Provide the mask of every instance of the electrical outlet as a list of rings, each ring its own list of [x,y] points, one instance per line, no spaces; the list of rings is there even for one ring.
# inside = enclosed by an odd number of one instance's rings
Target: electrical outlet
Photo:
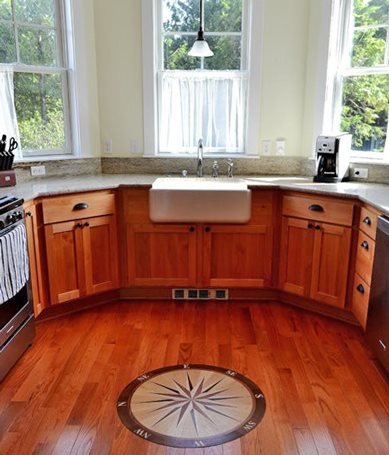
[[[285,154],[286,141],[283,139],[277,139],[276,142],[276,155],[280,156],[284,156]]]
[[[31,166],[30,169],[31,176],[41,176],[46,175],[46,170],[44,165],[40,166]]]
[[[263,140],[262,143],[262,155],[266,156],[271,155],[271,141],[269,140]]]
[[[368,169],[366,168],[354,168],[353,171],[353,176],[358,179],[367,179],[368,177]]]
[[[107,153],[112,153],[112,139],[110,138],[106,138],[104,141],[104,152]]]

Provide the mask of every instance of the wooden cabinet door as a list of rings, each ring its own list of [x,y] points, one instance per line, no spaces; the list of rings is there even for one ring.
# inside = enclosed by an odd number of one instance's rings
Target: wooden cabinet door
[[[203,285],[214,287],[247,287],[256,288],[269,286],[271,281],[272,257],[272,226],[240,225],[205,225],[203,229],[202,259],[203,269]]]
[[[82,227],[78,226],[79,222],[71,222],[56,223],[45,226],[45,230],[48,270],[51,304],[57,304],[78,298],[82,295],[85,288],[85,283],[83,259],[84,255],[83,250],[82,231]]]
[[[182,225],[136,224],[127,224],[127,251],[128,271],[127,284],[135,286],[146,286],[191,287],[196,285],[197,262],[196,249],[197,238],[196,226]]]
[[[118,287],[118,268],[116,222],[115,216],[109,215],[100,217],[90,218],[82,221],[83,246],[86,292],[87,295],[114,289]]]
[[[311,289],[311,298],[319,302],[343,308],[345,306],[351,238],[351,228],[341,226],[322,223],[314,223],[321,228],[315,230],[315,238],[313,256],[313,263]]]
[[[41,253],[40,246],[38,235],[38,229],[36,215],[36,209],[34,204],[24,206],[26,216],[25,221],[27,237],[28,250],[30,270],[30,274],[32,297],[35,316],[38,316],[44,308],[45,304],[44,300],[43,282],[42,271],[40,265],[42,251]]]
[[[315,231],[313,225],[310,221],[289,217],[283,217],[282,226],[280,257],[280,288],[285,291],[302,296],[309,297],[312,271],[312,263]]]

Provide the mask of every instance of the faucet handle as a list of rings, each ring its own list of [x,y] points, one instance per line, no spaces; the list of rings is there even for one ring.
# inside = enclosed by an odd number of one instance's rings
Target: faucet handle
[[[216,160],[213,162],[212,169],[212,177],[217,178],[219,174],[219,165],[217,161]]]
[[[234,164],[232,159],[230,157],[227,161],[227,176],[230,178],[234,177],[233,176],[233,170]]]

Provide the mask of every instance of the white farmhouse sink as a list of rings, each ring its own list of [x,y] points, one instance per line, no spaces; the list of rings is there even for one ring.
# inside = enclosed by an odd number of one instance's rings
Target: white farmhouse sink
[[[236,180],[230,180],[199,178],[158,178],[153,184],[149,194],[149,212],[152,222],[188,222],[244,223],[248,222],[251,216],[251,192],[244,181]]]

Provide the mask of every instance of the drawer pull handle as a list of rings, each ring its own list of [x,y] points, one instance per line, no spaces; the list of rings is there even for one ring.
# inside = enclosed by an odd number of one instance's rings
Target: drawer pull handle
[[[366,240],[361,243],[361,247],[366,250],[369,250],[369,244]]]
[[[324,210],[322,206],[317,204],[312,204],[314,205],[311,205],[307,208],[311,211],[320,212],[324,212]]]
[[[379,340],[379,343],[381,347],[385,352],[387,348],[386,347],[386,346],[382,340]]]
[[[367,216],[363,219],[363,223],[364,223],[369,226],[372,224],[371,221],[370,217],[368,216]]]
[[[74,204],[73,211],[77,211],[87,209],[89,207],[87,203],[77,203],[75,206]]]
[[[364,294],[365,290],[363,285],[361,284],[359,284],[356,289],[358,289],[356,290],[362,294]]]

